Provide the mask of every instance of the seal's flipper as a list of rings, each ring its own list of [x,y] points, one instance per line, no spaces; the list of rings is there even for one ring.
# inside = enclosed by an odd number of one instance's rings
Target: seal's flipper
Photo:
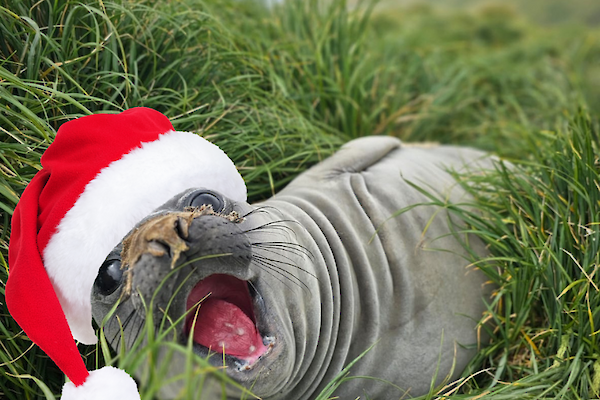
[[[288,185],[288,188],[309,187],[314,187],[316,182],[327,182],[335,180],[344,174],[361,173],[373,168],[387,168],[391,165],[396,165],[400,174],[409,180],[422,178],[426,174],[424,170],[428,169],[434,178],[433,183],[442,178],[438,174],[443,171],[467,172],[471,171],[492,170],[497,159],[482,151],[477,149],[433,143],[406,144],[396,137],[384,136],[371,136],[355,139],[345,144],[333,155],[303,173]],[[392,168],[380,176],[384,179],[380,184],[385,184],[387,177],[396,168]],[[449,175],[443,174],[450,184],[454,182]],[[386,167],[375,167],[379,164],[386,164]]]
[[[334,155],[319,165],[322,169],[326,169],[337,170],[341,172],[360,172],[379,162],[392,151],[401,147],[402,143],[398,138],[386,136],[374,136],[370,137],[362,137],[347,143]]]
[[[289,186],[301,186],[305,185],[312,186],[311,182],[332,179],[344,173],[353,173],[360,172],[376,164],[393,151],[402,147],[402,143],[398,138],[387,136],[373,136],[359,138],[349,142],[342,146],[341,149],[331,156],[302,174],[293,181]]]

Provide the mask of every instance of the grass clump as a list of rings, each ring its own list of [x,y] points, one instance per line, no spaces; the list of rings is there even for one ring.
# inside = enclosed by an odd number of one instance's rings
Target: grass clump
[[[315,163],[332,152],[341,142],[328,128],[309,121],[288,101],[277,98],[260,87],[262,82],[260,66],[236,42],[235,37],[217,17],[207,12],[208,6],[200,2],[177,3],[123,2],[36,2],[4,1],[0,5],[1,24],[0,47],[0,96],[2,100],[0,112],[0,156],[2,160],[0,188],[2,267],[0,271],[0,282],[6,282],[10,216],[23,189],[40,167],[39,159],[62,123],[82,115],[99,112],[117,112],[134,106],[145,106],[157,109],[170,117],[176,129],[197,131],[222,147],[238,165],[248,185],[250,199],[267,197],[308,165]],[[53,365],[21,332],[0,300],[0,331],[1,397],[9,399],[35,398],[42,395],[41,389],[29,376],[42,377],[51,392],[57,393],[62,385],[63,376]],[[3,299],[4,288],[2,284],[0,294]]]
[[[0,67],[3,108],[1,123],[8,134],[2,142],[10,156],[6,164],[20,169],[23,159],[35,165],[62,122],[93,112],[117,112],[131,107],[144,106],[157,109],[170,117],[176,129],[197,131],[221,145],[245,172],[259,168],[255,174],[246,174],[251,194],[264,197],[286,182],[285,171],[291,167],[300,168],[305,163],[314,163],[332,151],[339,142],[324,129],[307,122],[293,105],[261,89],[260,68],[237,43],[222,22],[203,11],[208,8],[201,2],[151,4],[143,2],[107,2],[82,4],[70,1],[53,3],[48,1],[29,4],[25,2],[8,2],[1,10],[7,21],[0,49],[5,62]],[[14,170],[7,174],[10,181],[1,186],[13,194],[2,205],[9,213],[22,187],[18,182],[25,184],[36,170]],[[279,163],[285,158],[287,169],[274,167],[270,162]]]
[[[554,30],[531,24],[509,8],[499,6],[485,8],[470,12],[442,11],[428,7],[418,7],[407,9],[389,9],[374,18],[382,42],[386,43],[387,57],[384,65],[397,65],[404,74],[412,73],[401,93],[412,93],[405,103],[409,108],[395,120],[393,133],[407,140],[427,140],[474,145],[510,157],[528,157],[528,147],[523,145],[522,139],[542,129],[555,130],[564,123],[567,115],[575,113],[578,105],[596,97],[596,90],[586,77],[584,86],[575,87],[577,80],[590,70],[597,53],[597,32],[567,28]],[[582,40],[589,44],[584,50],[581,45]]]
[[[529,143],[532,159],[511,164],[499,163],[497,170],[481,176],[462,176],[464,185],[475,197],[474,212],[467,212],[464,208],[433,201],[440,206],[449,207],[470,225],[470,231],[486,241],[492,256],[479,265],[498,287],[485,320],[490,324],[491,344],[480,352],[464,375],[476,374],[461,387],[465,394],[484,396],[488,398],[536,398],[586,399],[600,397],[600,355],[597,335],[600,322],[600,293],[596,277],[599,263],[600,225],[600,157],[597,124],[591,122],[590,117],[582,112],[561,132],[542,132],[540,141]]]

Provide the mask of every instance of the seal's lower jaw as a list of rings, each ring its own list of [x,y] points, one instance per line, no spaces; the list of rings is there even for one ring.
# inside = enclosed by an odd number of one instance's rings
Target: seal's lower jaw
[[[264,311],[261,298],[249,283],[232,276],[223,274],[214,274],[198,282],[191,291],[186,301],[187,313],[185,321],[184,331],[188,338],[192,336],[194,343],[194,348],[203,355],[211,353],[222,353],[240,370],[250,370],[262,356],[269,352],[273,345],[273,340],[259,330],[259,319]]]

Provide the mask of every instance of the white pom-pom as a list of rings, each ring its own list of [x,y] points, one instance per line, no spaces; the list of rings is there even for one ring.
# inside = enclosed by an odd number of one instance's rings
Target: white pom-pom
[[[136,382],[124,371],[110,366],[106,366],[98,370],[90,371],[90,374],[84,384],[77,387],[71,382],[67,382],[63,387],[61,400],[111,400],[115,399],[124,400],[140,400],[140,396],[138,392]]]

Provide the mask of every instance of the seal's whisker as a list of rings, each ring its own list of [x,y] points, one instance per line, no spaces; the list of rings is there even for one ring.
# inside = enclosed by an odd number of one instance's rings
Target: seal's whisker
[[[261,263],[261,265],[270,267],[272,271],[280,273],[283,277],[287,277],[291,281],[296,281],[310,291],[310,289],[304,281],[289,271],[277,265],[278,263],[290,266],[296,268],[298,268],[304,272],[308,273],[308,272],[291,263],[283,262],[285,261],[275,260],[270,258],[257,255],[253,255],[253,259]]]
[[[273,229],[283,230],[287,231],[294,232],[292,228],[281,223],[290,222],[294,222],[296,221],[288,220],[278,220],[276,221],[271,221],[258,226],[246,229],[243,233],[251,233],[257,231],[263,231],[270,228]]]
[[[290,261],[291,262],[280,261],[282,260],[277,260],[279,263],[287,265],[293,268],[295,268],[317,279],[318,279],[317,276],[310,272],[306,269],[294,262],[294,260],[287,256],[276,251],[276,249],[265,248],[261,248],[257,250],[259,250],[272,253],[284,258]],[[266,257],[265,258],[272,261],[277,261]],[[261,257],[259,256],[254,256],[257,257]]]
[[[294,261],[292,258],[285,254],[283,254],[276,250],[283,250],[276,248],[272,248],[268,246],[255,246],[259,248],[255,249],[273,254],[274,254],[287,260],[288,260],[293,263]],[[303,271],[305,270],[295,264],[293,264],[293,266]],[[284,249],[282,249],[288,251],[290,250]]]
[[[248,214],[243,215],[242,218],[245,218],[254,214],[259,213],[263,213],[267,212],[267,209],[275,212],[280,215],[282,215],[281,211],[276,208],[272,206],[264,206],[264,205],[255,208],[247,213]]]
[[[247,234],[249,240],[251,241],[254,239],[252,235],[257,234],[261,237],[256,241],[267,241],[268,239],[272,239],[272,241],[295,242],[297,242],[297,238],[295,236],[295,232],[293,237],[287,232],[282,232],[272,229],[267,228],[261,231],[251,232]]]
[[[250,281],[247,281],[249,285],[253,288],[254,292],[257,293],[262,299],[262,295],[260,295],[260,293],[257,288],[252,281],[248,280]]]
[[[281,260],[276,260],[268,257],[257,255],[252,256],[256,258],[263,260],[267,260],[272,262],[276,262],[280,264],[286,265],[290,267],[295,268],[306,273],[310,274],[312,274],[301,267],[292,262],[283,261]]]
[[[135,311],[131,311],[123,323],[121,325],[119,330],[118,328],[114,335],[109,341],[110,345],[112,346],[115,341],[116,339],[117,341],[117,337],[121,335],[121,332],[124,332],[135,313]]]
[[[264,267],[264,272],[265,272],[272,276],[285,286],[291,291],[293,291],[293,288],[286,283],[286,281],[281,278],[281,277],[286,278],[288,282],[292,282],[296,284],[298,288],[299,287],[302,287],[289,278],[288,278],[279,271],[273,267],[267,264],[260,260],[254,260],[255,263],[260,265],[260,266]],[[308,289],[302,288],[303,290],[307,290]]]
[[[297,231],[290,226],[285,222],[293,222],[295,221],[280,220],[278,221],[272,221],[259,226],[247,229],[246,231],[241,233],[247,234],[250,238],[254,234],[269,235],[273,235],[282,237],[287,242],[298,242]]]
[[[295,243],[284,242],[276,241],[272,241],[268,242],[255,242],[250,245],[265,249],[279,249],[283,250],[288,251],[297,255],[306,256],[312,261],[314,261],[314,256],[310,250],[306,247],[302,245]]]
[[[140,334],[140,333],[144,327],[143,318],[142,318],[138,315],[135,316],[140,319],[140,323],[137,323],[138,328],[136,332],[132,337],[131,344],[128,346],[130,347],[136,342]]]
[[[112,338],[112,339],[109,340],[110,346],[113,348],[118,349],[118,346],[115,346],[115,342],[121,335],[121,329],[117,330]],[[133,315],[133,312],[132,313]],[[130,315],[131,317],[131,314]],[[124,329],[123,330],[124,332]]]
[[[111,340],[109,340],[110,345],[114,347],[114,342],[120,337],[121,333],[125,331],[131,322],[134,317],[138,317],[136,315],[136,310],[132,310],[125,319],[123,323],[121,324],[120,329],[117,330],[115,334]]]

